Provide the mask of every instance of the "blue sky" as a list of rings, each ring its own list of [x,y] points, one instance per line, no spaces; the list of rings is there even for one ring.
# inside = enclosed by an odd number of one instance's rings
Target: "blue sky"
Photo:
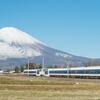
[[[0,28],[9,26],[16,27],[26,32],[44,42],[49,46],[57,49],[77,55],[82,56],[97,58],[100,58],[100,44],[99,46],[100,40],[100,0],[0,0]]]

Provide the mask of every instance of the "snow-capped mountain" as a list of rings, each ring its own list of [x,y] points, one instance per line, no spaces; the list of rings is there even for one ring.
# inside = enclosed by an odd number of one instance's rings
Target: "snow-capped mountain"
[[[9,27],[4,28],[0,29],[0,56],[1,60],[3,56],[3,58],[21,58],[31,56],[37,56],[41,55],[41,53],[38,48],[34,49],[33,48],[32,49],[33,45],[38,47],[37,43],[38,44],[42,44],[42,42],[41,42],[27,34],[26,33],[19,30],[15,28]]]
[[[8,27],[0,29],[0,63],[1,65],[6,64],[10,65],[11,64],[25,63],[28,57],[31,61],[37,63],[41,63],[41,60],[43,56],[45,59],[46,64],[49,65],[64,65],[68,60],[68,63],[76,65],[81,65],[89,61],[91,59],[83,57],[75,56],[71,54],[54,49],[49,47],[45,44],[35,38],[24,32],[23,32],[16,28],[10,27]]]

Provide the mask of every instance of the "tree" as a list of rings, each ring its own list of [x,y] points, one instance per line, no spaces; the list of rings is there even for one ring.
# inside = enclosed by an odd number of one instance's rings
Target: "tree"
[[[19,73],[20,70],[18,66],[16,66],[15,69],[15,73]]]
[[[42,64],[39,64],[38,67],[39,69],[42,68]]]
[[[54,64],[54,68],[59,68],[59,66],[55,65]]]
[[[20,66],[20,72],[23,72],[24,70],[24,66]]]

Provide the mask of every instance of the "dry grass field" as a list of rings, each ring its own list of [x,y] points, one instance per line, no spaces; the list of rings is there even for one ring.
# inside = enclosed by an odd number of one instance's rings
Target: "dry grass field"
[[[38,77],[32,77],[17,75],[1,75],[0,78],[0,100],[100,100],[100,80],[90,79],[72,79],[60,78],[56,78]]]

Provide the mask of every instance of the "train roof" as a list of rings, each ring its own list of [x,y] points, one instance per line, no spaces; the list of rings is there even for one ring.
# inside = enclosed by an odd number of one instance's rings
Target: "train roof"
[[[100,69],[100,66],[93,66],[87,67],[81,66],[83,67],[75,67],[69,68],[71,67],[67,68],[49,68],[49,70],[68,70],[66,69],[75,70],[79,70],[92,69]]]
[[[69,68],[72,70],[79,70],[92,69],[100,69],[100,66],[96,67],[98,66],[92,66],[90,67],[75,67],[77,68],[73,67],[75,68]]]
[[[37,69],[26,69],[23,71],[37,71]]]

